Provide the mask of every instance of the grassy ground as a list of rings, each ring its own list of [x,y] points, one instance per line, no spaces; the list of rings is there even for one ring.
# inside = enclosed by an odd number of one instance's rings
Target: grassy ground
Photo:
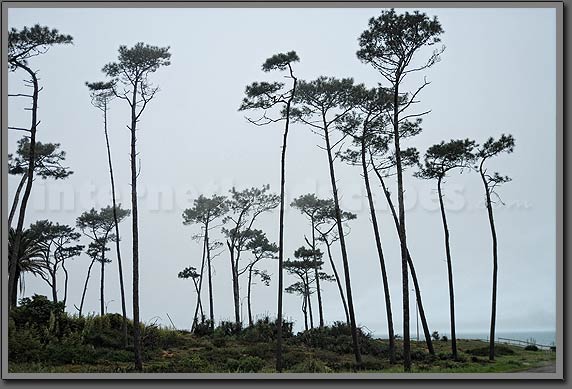
[[[144,368],[144,372],[169,372],[186,373],[190,372],[223,373],[248,372],[274,373],[274,342],[254,342],[234,337],[225,338],[197,337],[187,333],[178,333],[178,339],[172,347],[158,349],[151,353],[147,353]],[[486,342],[471,340],[458,340],[459,361],[453,361],[450,357],[450,342],[434,341],[436,356],[432,357],[428,354],[422,342],[412,344],[413,373],[484,373],[517,372],[540,366],[555,360],[555,353],[543,351],[526,351],[520,347],[504,346],[500,347],[503,355],[497,356],[495,362],[489,362],[487,356],[470,355],[471,350],[487,348]],[[341,353],[301,344],[294,338],[286,341],[284,359],[287,372],[350,372],[354,370],[353,353]],[[102,353],[101,357],[91,363],[56,364],[43,362],[29,363],[9,363],[9,372],[74,373],[90,373],[101,372],[112,373],[133,372],[133,365],[130,359],[132,354],[128,352],[123,358],[119,358],[115,355]],[[376,356],[365,354],[363,358],[363,367],[360,373],[395,373],[404,372],[401,364],[390,365],[385,355]],[[382,349],[387,347],[384,341],[372,340]]]

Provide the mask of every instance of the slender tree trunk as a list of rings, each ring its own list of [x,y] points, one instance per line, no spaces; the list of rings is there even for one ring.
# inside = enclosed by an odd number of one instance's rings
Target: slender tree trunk
[[[325,116],[323,116],[324,130],[329,167],[334,203],[336,218],[342,257],[343,262],[346,287],[346,293],[348,304],[353,345],[356,362],[359,366],[362,361],[357,332],[357,327],[355,317],[349,269],[349,265],[346,248],[345,239],[341,217],[335,173],[329,135],[329,131],[327,127],[327,122]]]
[[[251,296],[252,276],[253,269],[251,265],[249,268],[248,280],[247,301],[248,310],[249,322],[249,326],[253,326],[253,320],[251,308]]]
[[[13,218],[15,214],[19,200],[20,195],[28,176],[24,174],[21,179],[17,188],[10,211],[8,219],[8,227],[11,227]]]
[[[124,347],[128,347],[127,324],[126,302],[125,293],[124,282],[120,244],[119,221],[118,222],[116,199],[115,186],[112,161],[107,126],[107,103],[104,104],[104,129],[107,151],[108,161],[110,176],[113,211],[116,240],[116,252],[118,265],[121,299],[122,314],[123,318],[122,327]]]
[[[13,285],[13,289],[11,297],[13,301],[9,302],[15,307],[17,304],[18,282],[20,279],[21,275],[21,271],[20,266],[17,266],[16,272],[15,275],[15,281]]]
[[[410,334],[409,299],[407,248],[406,237],[405,211],[404,202],[403,173],[402,167],[400,145],[399,122],[399,81],[401,74],[399,71],[396,76],[396,81],[394,85],[394,93],[393,106],[394,110],[393,115],[395,155],[397,171],[398,193],[399,223],[399,233],[402,264],[402,287],[403,319],[403,348],[404,372],[411,372],[411,357]]]
[[[62,264],[62,268],[64,272],[65,277],[64,280],[64,296],[63,300],[64,306],[66,305],[68,292],[68,286],[69,274],[67,269],[65,266],[65,262],[63,259]]]
[[[305,280],[307,299],[307,305],[309,313],[310,324],[310,328],[313,329],[314,328],[313,315],[311,301],[311,297],[309,281],[308,276],[306,271],[305,276]]]
[[[230,254],[231,267],[232,275],[233,297],[235,318],[235,323],[241,324],[240,309],[239,280],[238,271],[238,253],[235,259],[235,252],[234,247],[227,243],[229,248]]]
[[[55,268],[52,270],[50,270],[51,281],[52,297],[54,303],[57,303],[58,301],[57,288],[57,278]]]
[[[91,271],[96,260],[94,257],[91,262],[89,267],[88,268],[87,274],[83,289],[82,296],[79,309],[79,315],[81,318],[82,314],[83,308],[84,303],[89,280]]]
[[[276,325],[277,329],[276,365],[277,372],[282,372],[282,343],[283,289],[283,263],[284,241],[284,226],[285,180],[285,168],[286,154],[287,138],[289,129],[290,115],[290,107],[296,91],[297,80],[294,76],[290,64],[288,64],[290,75],[293,80],[293,86],[291,95],[288,100],[286,106],[286,117],[282,148],[281,161],[281,173],[280,196],[279,226],[278,277],[278,286],[277,321]]]
[[[197,321],[198,322],[197,318],[199,313],[199,308],[201,312],[201,321],[203,315],[202,308],[201,295],[202,283],[203,271],[205,262],[207,246],[206,235],[203,238],[203,248],[201,264],[201,269],[198,284],[193,280],[197,294],[197,299],[193,319],[192,332],[194,332]]]
[[[212,268],[210,252],[210,247],[208,233],[208,221],[205,226],[205,236],[207,252],[208,279],[209,295],[209,309],[210,313],[211,329],[214,329],[214,319],[213,296],[212,273]]]
[[[105,256],[103,252],[102,254],[101,269],[100,290],[100,315],[103,316],[105,315],[105,307],[104,290],[104,286],[105,266]]]
[[[132,239],[133,271],[133,313],[134,329],[133,333],[134,337],[134,345],[135,369],[140,372],[143,370],[142,358],[141,341],[140,315],[139,308],[139,249],[138,220],[137,177],[138,174],[137,169],[136,132],[137,118],[136,109],[138,80],[135,79],[132,97],[131,110],[131,124],[130,128],[131,136],[131,154],[130,158],[131,166],[131,189],[132,211]]]
[[[486,196],[486,203],[492,239],[493,259],[493,274],[492,295],[491,316],[491,320],[489,342],[489,360],[495,360],[495,334],[496,316],[497,294],[498,270],[498,253],[496,229],[495,226],[489,186],[481,164],[480,171],[482,180],[484,185]]]
[[[317,263],[316,250],[316,241],[315,234],[314,221],[312,217],[312,245],[314,264],[315,264],[314,269],[316,281],[317,297],[318,302],[319,318],[319,327],[322,328],[324,327],[324,321],[322,301],[320,284],[319,273],[319,267]]]
[[[443,199],[441,184],[442,179],[441,176],[438,180],[438,190],[439,200],[444,231],[446,255],[447,259],[448,279],[449,286],[450,308],[451,331],[452,353],[454,360],[458,359],[455,328],[455,317],[454,294],[452,263],[450,249],[450,240]]]
[[[421,293],[414,265],[410,255],[409,250],[407,250],[407,259],[413,282],[416,294],[416,298],[425,338],[428,350],[431,355],[435,355],[433,344],[422,301]],[[396,210],[392,200],[391,201],[391,196],[380,173],[374,168],[375,173],[379,179],[394,220],[394,225],[399,234],[399,222]]]
[[[307,306],[307,296],[305,292],[303,298],[302,311],[304,315],[305,327],[305,331],[308,331],[309,327],[308,325]]]
[[[31,192],[34,178],[35,160],[36,136],[36,132],[38,123],[37,119],[38,101],[39,90],[38,81],[35,73],[24,64],[18,63],[17,66],[23,69],[31,76],[33,87],[31,127],[30,128],[30,149],[26,185],[20,206],[17,226],[15,232],[14,245],[12,251],[12,255],[13,261],[9,265],[8,294],[9,292],[8,301],[13,303],[15,300],[11,295],[15,289],[13,288],[16,281],[16,270],[19,259],[18,258],[23,230],[27,205]],[[10,309],[16,305],[9,306]]]
[[[330,244],[326,241],[327,252],[330,263],[332,267],[338,288],[344,309],[345,314],[346,318],[346,322],[350,327],[350,322],[348,309],[346,300],[343,291],[343,289],[339,275],[332,257]]]
[[[364,179],[368,200],[375,239],[382,275],[386,311],[388,328],[389,342],[389,358],[391,364],[395,363],[395,345],[393,321],[391,306],[390,292],[382,245],[372,193],[370,185],[366,156],[365,129],[361,141],[361,160]]]

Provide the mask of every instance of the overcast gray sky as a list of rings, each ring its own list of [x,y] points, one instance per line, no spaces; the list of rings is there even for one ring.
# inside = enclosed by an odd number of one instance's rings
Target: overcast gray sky
[[[39,23],[73,36],[74,46],[56,47],[29,62],[39,73],[41,87],[38,141],[61,143],[74,174],[65,181],[35,181],[25,224],[41,219],[74,225],[76,216],[92,207],[103,207],[111,203],[102,116],[91,104],[85,81],[103,80],[102,66],[116,59],[119,45],[131,46],[138,42],[171,47],[172,65],[157,71],[150,79],[161,89],[142,116],[137,140],[141,159],[140,196],[141,319],[168,324],[167,312],[179,329],[190,326],[196,297],[190,281],[177,279],[177,272],[190,265],[199,267],[201,245],[191,239],[199,227],[182,225],[181,213],[200,194],[227,194],[228,189],[267,185],[278,193],[282,126],[253,127],[238,110],[246,85],[255,80],[273,80],[259,68],[272,53],[296,50],[301,60],[295,67],[297,77],[309,80],[321,76],[349,77],[372,87],[383,80],[375,70],[356,59],[357,38],[380,9],[189,9],[9,9],[9,27],[19,28]],[[425,75],[431,84],[423,90],[418,110],[432,109],[423,121],[423,133],[408,143],[423,152],[432,144],[453,138],[471,138],[479,142],[505,132],[515,135],[516,152],[490,161],[490,168],[514,178],[499,190],[505,205],[495,207],[499,246],[499,287],[497,329],[506,331],[555,329],[555,170],[556,114],[555,10],[548,9],[450,9],[423,9],[430,15],[437,15],[445,31],[441,39],[446,48],[440,63],[407,83],[413,89]],[[481,181],[475,172],[452,172],[445,185],[456,295],[457,332],[487,331],[490,318],[492,260],[490,234]],[[408,173],[405,177],[408,241],[421,285],[430,330],[449,333],[447,273],[442,228],[433,181],[419,181]],[[358,214],[347,240],[357,322],[377,333],[387,333],[381,277],[359,168],[336,163],[342,207]],[[301,194],[316,193],[323,198],[331,195],[325,152],[317,147],[322,140],[303,125],[294,125],[290,135],[287,162],[287,203]],[[120,202],[130,208],[128,106],[115,100],[109,116],[110,137]],[[389,276],[396,332],[402,334],[400,253],[397,236],[380,188],[375,184],[375,193]],[[233,318],[231,278],[227,251],[215,259],[215,313],[217,320]],[[286,208],[285,254],[290,257],[310,231],[305,219],[294,209]],[[70,312],[79,302],[89,260],[85,254],[70,263]],[[276,315],[276,277],[269,286],[254,285],[253,306],[255,313]],[[328,322],[345,319],[335,283],[323,287],[325,318]],[[115,256],[112,265],[108,266],[106,298],[110,311],[121,312]],[[130,316],[131,312],[131,221],[121,224]],[[13,126],[28,126],[29,114],[22,100],[10,102],[9,123]],[[278,238],[278,211],[261,217],[256,227],[265,230],[273,242]],[[285,295],[285,314],[304,327],[298,296]],[[85,303],[88,311],[98,311],[98,271],[92,277]],[[44,281],[26,276],[26,294],[50,294]],[[22,71],[9,74],[9,93],[22,92]],[[21,133],[10,133],[8,149],[13,152]],[[9,203],[13,197],[18,178],[9,178]],[[266,261],[269,272],[276,276],[276,262]],[[341,259],[337,245],[334,256],[341,271]],[[286,286],[296,280],[286,275]]]

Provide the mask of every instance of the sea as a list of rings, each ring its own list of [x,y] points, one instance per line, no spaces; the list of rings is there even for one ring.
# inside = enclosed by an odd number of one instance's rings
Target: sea
[[[539,345],[552,346],[556,345],[556,332],[553,330],[531,330],[509,331],[497,330],[495,336],[496,339],[502,341],[500,338],[523,341]],[[488,341],[489,337],[489,332],[483,332],[457,331],[457,339],[476,339]],[[415,330],[411,332],[411,340],[413,341],[417,340],[417,334]],[[387,335],[381,334],[374,334],[371,336],[378,338],[387,338]],[[450,333],[446,332],[439,332],[439,336],[447,336],[450,340]],[[423,333],[422,333],[420,328],[419,341],[424,341]]]

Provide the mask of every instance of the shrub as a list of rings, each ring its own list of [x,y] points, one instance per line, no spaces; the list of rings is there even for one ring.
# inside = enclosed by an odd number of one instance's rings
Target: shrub
[[[314,359],[305,360],[293,366],[290,370],[290,372],[297,373],[328,373],[333,371],[322,362],[318,360]]]
[[[507,346],[503,345],[495,345],[495,349],[494,352],[495,356],[512,355],[516,352]],[[489,354],[489,349],[488,345],[483,347],[467,350],[466,349],[466,353],[471,355],[478,356],[488,356]]]
[[[445,336],[442,336],[440,340],[443,342],[447,342],[448,341],[448,337],[444,335]]]
[[[255,372],[253,373],[259,372],[263,368],[265,364],[264,360],[258,357],[252,356],[247,356],[239,359],[232,358],[228,358],[226,363],[226,367],[229,371],[234,372],[240,372],[244,373]]]
[[[220,348],[225,347],[226,345],[226,339],[223,337],[215,337],[214,339],[213,337],[212,343],[215,347]]]
[[[45,354],[42,342],[37,333],[29,328],[23,328],[16,330],[13,320],[10,320],[9,325],[8,356],[9,362],[38,362],[44,358]]]
[[[341,354],[353,353],[353,345],[351,333],[351,329],[346,323],[336,322],[332,326],[328,326],[321,328],[316,328],[302,332],[297,335],[297,339],[302,343],[310,347],[332,351]],[[385,351],[380,343],[358,328],[358,336],[360,347],[360,351],[364,354],[380,355]]]
[[[214,330],[214,335],[219,336],[234,336],[239,334],[242,330],[242,325],[243,324],[234,322],[226,321],[221,321],[218,327]]]
[[[524,350],[529,351],[537,351],[540,349],[535,345],[527,345],[524,349]]]
[[[246,328],[242,331],[241,336],[245,339],[254,342],[268,342],[276,340],[277,336],[277,326],[275,320],[271,321],[269,317],[267,316],[256,321],[253,325]],[[291,338],[293,335],[293,322],[289,322],[283,319],[282,326],[282,335],[283,339]]]
[[[440,340],[440,336],[438,332],[439,331],[434,331],[431,336],[433,339],[433,340],[437,341]]]
[[[203,316],[203,319],[195,324],[193,334],[194,334],[199,337],[212,335],[214,331],[213,326],[213,324],[211,320],[206,320]]]

